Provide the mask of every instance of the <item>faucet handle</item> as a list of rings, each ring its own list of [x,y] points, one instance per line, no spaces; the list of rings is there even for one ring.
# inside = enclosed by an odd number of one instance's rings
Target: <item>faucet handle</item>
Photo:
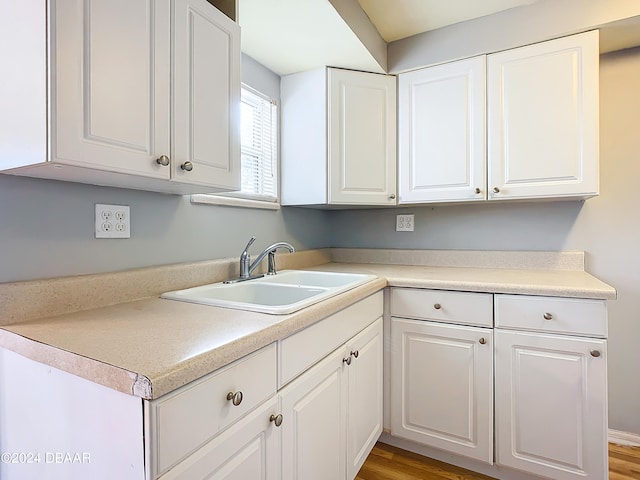
[[[248,252],[249,247],[251,246],[256,239],[256,237],[252,236],[240,256],[240,278],[247,279],[250,275],[250,256]]]
[[[254,237],[253,235],[248,242],[242,253],[244,254],[248,253],[248,251],[249,247],[253,244],[256,239],[255,235]]]

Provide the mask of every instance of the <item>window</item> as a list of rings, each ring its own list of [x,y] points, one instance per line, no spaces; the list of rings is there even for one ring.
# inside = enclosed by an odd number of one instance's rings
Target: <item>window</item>
[[[241,89],[240,118],[241,164],[241,190],[217,195],[210,195],[200,194],[191,196],[191,203],[200,203],[258,208],[278,209],[278,160],[277,156],[278,148],[277,142],[278,136],[277,107],[274,101],[247,86],[243,85]]]
[[[242,196],[253,199],[276,202],[277,198],[277,108],[274,102],[252,90],[243,86],[241,93],[241,128],[240,132],[241,142],[241,192]]]

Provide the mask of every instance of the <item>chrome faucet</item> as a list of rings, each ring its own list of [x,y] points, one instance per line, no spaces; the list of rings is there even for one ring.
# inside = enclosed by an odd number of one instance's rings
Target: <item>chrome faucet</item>
[[[248,251],[250,246],[254,243],[256,237],[252,236],[240,256],[240,273],[239,278],[223,282],[226,283],[232,283],[261,277],[265,275],[252,275],[252,273],[259,265],[266,255],[268,258],[268,275],[273,275],[277,273],[275,259],[275,253],[278,248],[285,248],[289,250],[289,252],[294,253],[295,249],[292,245],[286,242],[278,242],[269,246],[262,252],[258,256],[252,263],[251,258]]]

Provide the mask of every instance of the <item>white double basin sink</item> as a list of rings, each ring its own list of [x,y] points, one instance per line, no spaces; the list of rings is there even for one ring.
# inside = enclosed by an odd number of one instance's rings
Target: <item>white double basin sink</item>
[[[269,275],[256,279],[231,284],[217,283],[164,293],[161,297],[167,299],[227,308],[238,309],[273,314],[288,314],[344,292],[375,279],[374,275],[331,272],[292,270],[286,270],[273,275]]]

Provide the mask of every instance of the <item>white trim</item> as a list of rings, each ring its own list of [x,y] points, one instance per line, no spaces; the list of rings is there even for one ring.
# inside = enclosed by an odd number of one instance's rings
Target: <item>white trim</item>
[[[205,204],[226,206],[261,209],[276,210],[280,210],[280,204],[275,202],[262,201],[243,198],[239,198],[202,194],[191,195],[191,204]]]
[[[619,445],[627,446],[640,447],[640,435],[633,433],[620,431],[609,429],[608,432],[608,442]]]

